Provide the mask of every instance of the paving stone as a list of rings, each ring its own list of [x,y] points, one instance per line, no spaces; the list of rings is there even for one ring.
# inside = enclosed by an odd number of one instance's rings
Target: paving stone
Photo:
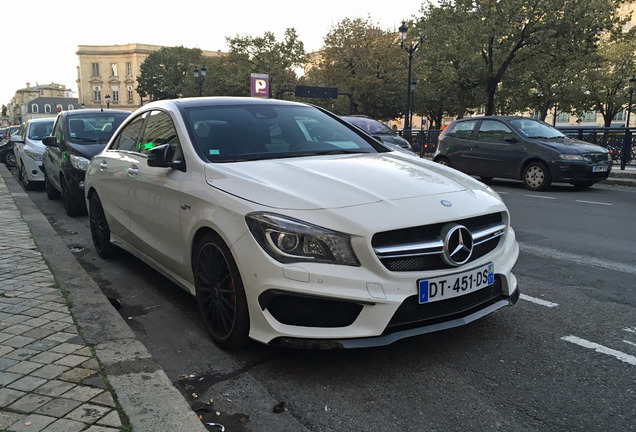
[[[54,364],[56,364],[64,366],[74,367],[79,365],[89,359],[89,358],[83,356],[73,355],[68,355],[54,362]]]
[[[43,352],[40,352],[36,355],[30,358],[30,361],[45,364],[52,364],[56,361],[65,356],[64,354],[47,351]]]
[[[85,430],[84,432],[119,432],[120,430],[121,429],[107,427],[96,425],[92,425],[92,426]]]
[[[25,332],[21,335],[31,337],[35,339],[43,339],[55,333],[54,331],[46,329],[39,327],[40,328],[35,328]]]
[[[18,390],[29,392],[42,385],[48,381],[44,378],[40,378],[31,376],[26,376],[16,381],[15,381],[6,387],[12,388]]]
[[[36,340],[33,338],[26,337],[22,336],[15,336],[2,342],[5,346],[6,345],[16,348],[21,348],[25,346],[30,344]]]
[[[3,371],[13,366],[18,363],[18,360],[3,357],[1,358],[0,359],[0,371]]]
[[[78,432],[82,430],[86,427],[86,424],[72,420],[66,419],[59,419],[41,431],[44,432]]]
[[[0,410],[0,431],[6,431],[12,425],[19,421],[24,415],[23,414],[8,412]]]
[[[49,379],[53,379],[61,375],[70,368],[62,366],[56,365],[46,365],[31,373],[31,375],[43,378]]]
[[[62,343],[52,348],[51,347],[51,351],[66,354],[70,354],[84,347],[83,345],[74,344],[70,343]]]
[[[4,329],[3,332],[15,335],[20,335],[28,331],[33,329],[33,327],[21,324],[17,324],[11,326]]]
[[[5,388],[0,388],[0,407],[5,407],[11,404],[26,394],[21,391]]]
[[[2,343],[6,340],[11,338],[15,335],[12,335],[8,333],[0,332],[0,343]]]
[[[97,424],[117,428],[122,426],[121,420],[117,411],[113,410],[108,414],[99,420],[98,420]]]
[[[82,355],[88,357],[92,357],[93,355],[89,347],[85,347],[75,352],[74,354],[78,355]]]
[[[47,324],[51,322],[52,321],[36,317],[34,317],[22,322],[25,325],[29,325],[33,327],[40,327]]]
[[[20,420],[9,427],[8,431],[13,432],[40,432],[47,426],[57,419],[54,418],[37,414],[32,414],[24,417]]]
[[[91,404],[83,404],[70,413],[64,418],[66,418],[86,423],[91,424],[95,423],[111,411],[111,409],[107,407]]]
[[[0,357],[3,357],[15,350],[15,348],[7,346],[1,345],[0,346]]]
[[[46,338],[48,339],[60,342],[61,343],[66,342],[72,339],[77,336],[76,334],[61,332],[57,331],[59,332],[54,332]]]
[[[4,356],[4,357],[13,359],[18,360],[26,360],[39,353],[39,351],[37,351],[25,348],[18,348],[20,349],[16,349],[12,352]]]
[[[89,369],[79,368],[75,368],[64,373],[60,378],[61,380],[68,381],[76,383],[80,383],[87,378],[97,373],[97,371]]]
[[[36,307],[32,308],[24,311],[23,314],[26,315],[33,317],[41,317],[41,316],[50,312],[49,310]]]
[[[105,391],[98,388],[83,386],[76,386],[76,387],[61,395],[62,397],[71,399],[83,402],[87,402],[98,395]]]
[[[49,402],[35,410],[36,413],[60,418],[64,416],[79,406],[82,402],[76,400],[61,398],[56,398],[49,401]]]
[[[41,316],[41,318],[48,319],[52,321],[58,321],[63,320],[66,318],[70,317],[70,315],[67,311],[66,313],[53,311],[47,311],[49,312]]]
[[[4,387],[8,384],[24,376],[21,374],[13,373],[4,371],[0,371],[0,387]]]
[[[5,370],[9,372],[17,373],[28,374],[42,367],[42,363],[37,363],[26,360],[23,360],[13,366],[6,369]]]
[[[100,368],[100,366],[98,362],[95,358],[91,358],[85,362],[81,364],[81,367],[88,369],[97,370],[101,369]]]
[[[57,380],[52,380],[34,390],[36,393],[41,394],[48,396],[55,397],[59,396],[76,386],[76,384],[66,382]]]
[[[91,403],[108,406],[108,407],[115,408],[116,406],[115,402],[111,393],[107,391],[106,391],[101,394],[97,396],[90,400]]]
[[[27,394],[12,404],[8,406],[8,409],[21,412],[30,413],[49,402],[51,398],[43,395],[33,394]]]
[[[31,349],[41,351],[46,351],[60,344],[59,343],[59,342],[46,338],[46,339],[36,341],[24,347]]]

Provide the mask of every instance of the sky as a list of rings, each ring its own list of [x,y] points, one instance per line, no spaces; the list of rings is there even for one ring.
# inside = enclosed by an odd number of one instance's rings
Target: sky
[[[1,32],[4,60],[0,68],[0,105],[9,103],[17,90],[25,88],[27,82],[31,85],[57,83],[76,91],[78,58],[76,52],[79,45],[122,45],[133,43],[167,46],[181,46],[212,51],[228,51],[226,37],[243,36],[261,36],[268,31],[274,33],[278,41],[282,41],[285,29],[294,27],[307,52],[321,49],[325,35],[338,23],[344,19],[367,18],[382,29],[396,31],[402,20],[408,20],[419,15],[424,0],[405,0],[397,4],[384,0],[323,0],[312,2],[281,0],[262,1],[250,0],[229,1],[199,0],[180,1],[100,0],[27,0],[3,2]]]

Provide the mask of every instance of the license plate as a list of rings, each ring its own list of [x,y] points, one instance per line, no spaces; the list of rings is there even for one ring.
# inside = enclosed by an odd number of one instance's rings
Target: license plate
[[[608,167],[606,166],[593,166],[592,171],[593,172],[606,172],[608,171]]]
[[[418,280],[419,304],[429,303],[456,297],[473,292],[491,285],[494,283],[494,264],[490,263],[482,267],[464,272],[426,280]]]

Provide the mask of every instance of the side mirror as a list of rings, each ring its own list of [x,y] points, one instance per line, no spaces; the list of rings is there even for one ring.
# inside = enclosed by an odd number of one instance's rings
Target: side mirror
[[[17,143],[24,143],[24,141],[22,140],[20,135],[16,133],[17,134],[12,135],[9,139],[10,142]]]
[[[164,144],[153,148],[148,151],[147,156],[147,162],[148,166],[153,167],[163,167],[175,169],[185,171],[185,165],[183,161],[173,161],[174,150],[170,144]]]
[[[58,147],[57,138],[53,136],[47,136],[42,139],[42,142],[45,146],[50,147]]]
[[[518,142],[518,140],[515,136],[509,135],[504,138],[504,141],[508,143],[514,143]]]

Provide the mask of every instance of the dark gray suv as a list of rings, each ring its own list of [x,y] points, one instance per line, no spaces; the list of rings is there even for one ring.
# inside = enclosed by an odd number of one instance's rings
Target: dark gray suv
[[[468,174],[478,176],[485,181],[498,177],[522,180],[526,188],[534,191],[547,189],[552,182],[570,183],[579,188],[586,188],[608,177],[612,167],[611,155],[606,148],[566,137],[563,133],[543,122],[529,118],[517,116],[484,116],[455,120],[440,134],[438,147],[433,160]]]

